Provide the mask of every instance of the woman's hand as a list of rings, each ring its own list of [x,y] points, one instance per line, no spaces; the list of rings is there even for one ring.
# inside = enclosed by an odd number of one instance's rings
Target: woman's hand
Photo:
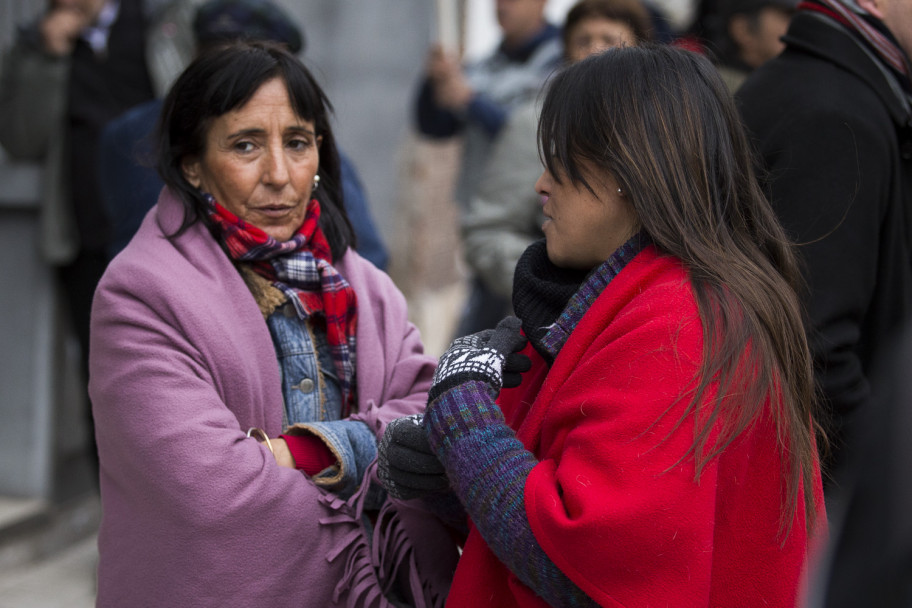
[[[496,398],[503,386],[511,387],[520,385],[521,373],[530,369],[531,363],[528,357],[517,353],[526,346],[527,340],[520,332],[522,322],[512,315],[500,321],[496,328],[456,339],[440,358],[428,396],[430,404],[448,390],[469,381],[480,381],[488,384],[492,391],[492,396]]]
[[[378,447],[378,476],[383,486],[392,497],[399,499],[412,499],[449,489],[449,480],[442,464],[432,450],[424,427],[422,413],[393,420],[388,426]]]

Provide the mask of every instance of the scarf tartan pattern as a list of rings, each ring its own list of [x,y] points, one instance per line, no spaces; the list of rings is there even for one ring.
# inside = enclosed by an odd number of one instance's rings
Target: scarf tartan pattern
[[[326,324],[327,340],[339,379],[342,395],[342,417],[346,417],[354,408],[355,400],[354,380],[357,315],[357,299],[353,289],[331,264],[331,250],[323,232],[319,227],[320,205],[315,198],[309,202],[303,224],[290,240],[280,243],[262,230],[244,221],[223,207],[209,194],[203,194],[209,206],[209,216],[231,258],[237,261],[250,263],[254,271],[270,281],[288,297],[300,319],[322,314]]]

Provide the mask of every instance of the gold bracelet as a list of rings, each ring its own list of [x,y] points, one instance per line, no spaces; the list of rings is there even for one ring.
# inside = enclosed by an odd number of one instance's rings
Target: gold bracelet
[[[257,427],[251,427],[247,432],[246,437],[253,437],[254,434],[259,434],[265,441],[267,447],[275,458],[275,453],[268,436],[265,431]]]

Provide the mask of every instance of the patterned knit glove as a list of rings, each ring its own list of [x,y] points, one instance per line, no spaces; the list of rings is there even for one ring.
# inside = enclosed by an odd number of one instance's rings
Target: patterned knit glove
[[[393,498],[406,500],[421,497],[433,492],[439,492],[449,489],[449,482],[444,467],[430,447],[427,435],[423,425],[423,415],[416,414],[394,420],[388,425],[378,447],[378,476],[382,485]]]
[[[518,386],[521,380],[520,372],[529,370],[531,363],[527,356],[517,354],[526,346],[527,340],[520,332],[522,322],[512,315],[500,321],[496,328],[456,339],[439,360],[428,397],[430,403],[434,402],[441,394],[463,383],[475,380],[487,383],[492,391],[492,396],[496,398],[503,386]]]

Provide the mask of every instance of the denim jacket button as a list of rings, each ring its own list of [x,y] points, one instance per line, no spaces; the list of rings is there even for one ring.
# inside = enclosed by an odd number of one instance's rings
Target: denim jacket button
[[[303,393],[311,393],[314,389],[314,384],[313,380],[309,378],[302,379],[297,385],[293,386]]]

